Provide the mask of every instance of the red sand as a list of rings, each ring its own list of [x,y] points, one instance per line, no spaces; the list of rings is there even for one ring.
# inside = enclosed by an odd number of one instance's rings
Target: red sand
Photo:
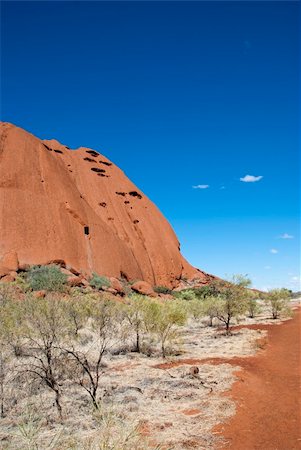
[[[234,358],[234,362],[243,368],[239,373],[239,379],[233,386],[230,395],[237,405],[237,414],[223,426],[217,427],[228,443],[220,448],[236,450],[294,450],[301,449],[300,402],[300,310],[296,310],[293,319],[276,326],[265,326],[268,331],[268,339],[266,349],[253,357],[245,358]]]
[[[300,320],[301,312],[298,308],[294,313],[294,318],[278,325],[267,325],[259,324],[240,326],[239,328],[263,329],[268,331],[267,338],[257,340],[260,347],[265,351],[259,351],[255,356],[247,357],[188,359],[160,364],[154,366],[163,369],[168,369],[186,364],[193,365],[206,363],[217,364],[228,363],[242,367],[237,374],[238,380],[226,395],[232,398],[236,402],[237,412],[226,424],[217,426],[214,431],[222,434],[227,443],[218,448],[225,450],[296,450],[301,449],[301,436],[300,365]]]

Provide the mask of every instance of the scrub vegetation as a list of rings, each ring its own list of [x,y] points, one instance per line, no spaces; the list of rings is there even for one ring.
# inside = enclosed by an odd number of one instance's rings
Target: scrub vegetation
[[[107,284],[104,278],[94,274],[89,287],[67,287],[65,277],[56,266],[40,267],[35,266],[13,283],[0,284],[0,446],[4,449],[20,448],[41,449],[137,449],[158,448],[162,442],[174,448],[185,448],[183,433],[175,434],[179,442],[174,442],[169,427],[173,427],[166,418],[171,413],[164,409],[166,402],[174,407],[181,403],[189,409],[191,399],[200,398],[212,408],[222,408],[223,401],[226,405],[224,414],[217,412],[214,420],[223,420],[234,409],[230,402],[218,394],[227,389],[233,380],[232,371],[225,366],[224,372],[217,367],[204,365],[201,378],[198,370],[183,372],[183,362],[181,369],[172,368],[167,372],[160,369],[162,363],[173,361],[178,357],[200,358],[216,352],[233,352],[232,336],[237,341],[234,325],[242,320],[252,320],[265,309],[273,320],[288,312],[289,291],[275,290],[263,295],[248,289],[250,282],[246,277],[236,276],[229,281],[218,280],[203,288],[186,290],[153,298],[134,293],[117,298],[107,292],[100,292],[99,288]],[[162,439],[155,448],[144,418],[151,422],[154,406],[162,417]],[[205,448],[209,449],[216,438],[209,432],[214,423],[212,416],[200,426],[207,437]],[[249,342],[258,333],[247,329],[241,349],[254,349]],[[43,298],[34,294],[42,289],[47,291]],[[186,427],[191,413],[183,413]],[[208,396],[214,389],[214,396]]]

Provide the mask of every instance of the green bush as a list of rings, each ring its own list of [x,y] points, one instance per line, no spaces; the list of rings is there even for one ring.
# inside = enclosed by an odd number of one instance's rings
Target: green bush
[[[144,320],[147,331],[156,336],[160,345],[162,357],[166,358],[166,348],[168,344],[171,345],[176,343],[178,336],[179,327],[185,325],[187,318],[187,314],[183,302],[174,300],[161,302],[155,300],[151,300],[145,304],[144,316]]]
[[[195,293],[193,289],[184,289],[186,290],[178,291],[173,291],[173,295],[180,300],[191,301],[196,299],[196,297]]]
[[[104,287],[110,287],[111,285],[110,281],[107,277],[103,276],[99,276],[98,274],[94,273],[93,272],[92,277],[90,280],[90,286],[91,286],[97,289],[101,289]]]
[[[273,319],[277,319],[282,314],[289,315],[290,311],[289,303],[290,301],[290,291],[284,288],[280,288],[282,289],[273,289],[268,292],[265,299],[271,310],[272,316]]]
[[[154,286],[154,291],[159,294],[171,294],[171,289],[170,289],[165,286],[160,286],[160,285],[158,286]]]
[[[65,285],[67,281],[67,276],[61,272],[60,267],[56,265],[50,265],[46,266],[32,266],[27,274],[27,279],[32,290],[36,291],[40,290],[53,291],[60,292],[64,290]]]

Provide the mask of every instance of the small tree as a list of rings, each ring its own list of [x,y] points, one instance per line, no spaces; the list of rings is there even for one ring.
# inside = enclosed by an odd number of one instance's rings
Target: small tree
[[[240,315],[245,313],[247,308],[246,297],[246,289],[251,283],[249,279],[242,275],[234,275],[231,280],[231,282],[219,282],[219,298],[217,306],[217,312],[216,316],[219,320],[225,324],[226,329],[226,333],[229,334],[230,330],[230,324],[232,319]]]
[[[146,303],[149,299],[142,295],[136,294],[132,294],[127,300],[127,302],[124,308],[124,315],[127,321],[135,334],[135,346],[134,351],[140,353],[141,349],[140,347],[141,339],[142,332],[145,327],[144,322]]]
[[[90,296],[84,296],[80,291],[73,288],[73,292],[72,292],[70,297],[65,299],[62,303],[62,307],[64,312],[65,317],[69,324],[68,328],[69,334],[73,332],[76,338],[81,329],[82,330],[86,323],[89,316],[89,302]]]
[[[282,313],[287,313],[289,309],[289,307],[290,291],[286,289],[282,288],[283,289],[274,289],[269,291],[266,296],[266,301],[270,307],[273,319],[277,319]]]
[[[84,389],[89,395],[92,401],[93,406],[98,410],[98,401],[97,397],[102,371],[102,360],[105,353],[109,346],[118,339],[116,327],[118,319],[116,317],[117,305],[109,300],[98,300],[91,298],[89,300],[89,306],[86,310],[87,321],[84,333],[78,334],[76,341],[75,338],[76,334],[71,325],[69,338],[62,347],[65,354],[70,358],[72,375],[76,383]],[[91,343],[86,351],[78,348],[78,343],[82,343],[90,337]],[[74,320],[72,319],[70,324],[74,326]]]
[[[26,358],[21,370],[21,375],[25,373],[49,388],[55,394],[55,402],[60,419],[62,419],[62,405],[61,407],[62,384],[64,369],[62,353],[59,349],[62,339],[66,332],[67,328],[67,324],[61,304],[62,300],[53,294],[42,299],[29,296],[19,306],[21,313],[21,324],[20,331],[22,338],[22,351],[21,355]]]
[[[218,315],[220,311],[221,301],[219,297],[210,296],[206,296],[206,298],[202,301],[200,302],[202,303],[203,315],[208,316],[209,320],[208,324],[211,328],[213,325],[213,321]]]
[[[150,301],[147,305],[145,313],[145,322],[148,330],[157,336],[160,344],[162,357],[166,358],[166,347],[167,343],[171,343],[177,337],[178,327],[185,324],[187,319],[186,312],[181,301],[165,301],[162,303],[158,301]]]
[[[248,314],[250,318],[254,318],[255,316],[256,315],[260,313],[261,309],[259,303],[258,305],[258,300],[256,294],[252,292],[249,291],[246,298],[247,302]]]
[[[35,291],[42,290],[60,292],[64,290],[67,280],[67,276],[61,272],[60,267],[56,265],[49,265],[47,266],[32,266],[27,274],[27,279],[29,283],[32,290]]]
[[[185,302],[185,307],[189,316],[190,316],[195,320],[197,321],[198,320],[202,317],[204,316],[204,311],[203,302],[199,299],[195,298],[195,299]]]

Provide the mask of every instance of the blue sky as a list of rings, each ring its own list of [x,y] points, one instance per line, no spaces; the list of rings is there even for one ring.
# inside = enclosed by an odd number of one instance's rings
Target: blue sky
[[[299,110],[299,2],[29,2],[1,2],[2,37],[1,42],[1,117],[22,127],[42,138],[54,138],[71,147],[86,146],[97,149],[115,162],[158,206],[173,226],[181,242],[182,252],[192,264],[220,276],[236,273],[249,274],[255,286],[261,288],[281,286],[298,289],[299,272],[299,137],[298,132]],[[247,175],[263,178],[248,182]]]

